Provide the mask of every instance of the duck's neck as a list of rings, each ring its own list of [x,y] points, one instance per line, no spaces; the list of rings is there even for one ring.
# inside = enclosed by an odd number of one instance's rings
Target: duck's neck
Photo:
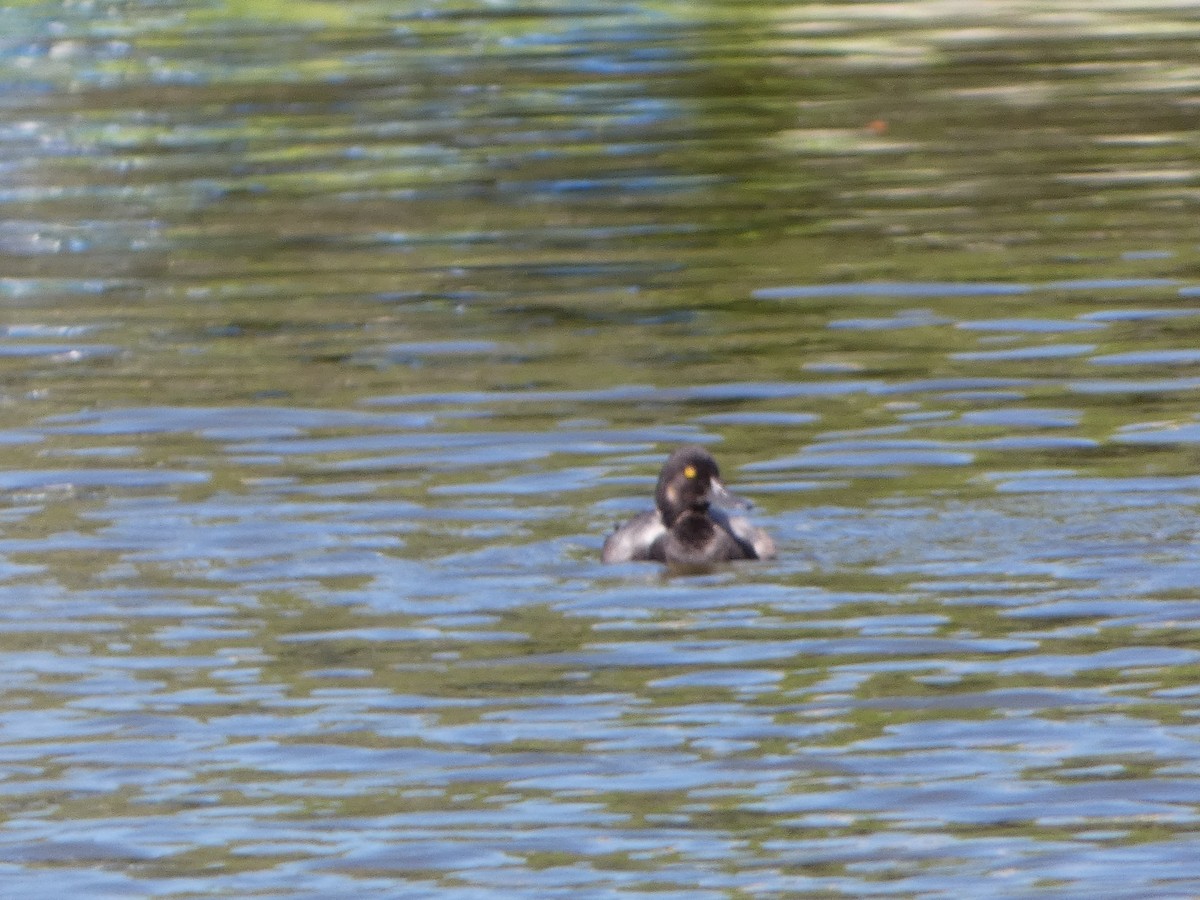
[[[675,528],[676,523],[687,517],[692,516],[703,518],[707,516],[709,505],[707,503],[698,505],[681,507],[677,505],[659,505],[659,512],[665,526],[669,529]]]
[[[670,526],[671,532],[684,542],[698,544],[702,543],[713,533],[714,524],[707,514],[707,507],[689,509],[680,514]]]

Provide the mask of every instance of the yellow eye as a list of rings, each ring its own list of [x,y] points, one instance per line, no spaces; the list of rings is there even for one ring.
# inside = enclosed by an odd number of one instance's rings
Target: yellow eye
[[[682,471],[686,478],[691,479],[696,477],[697,471],[695,467],[689,465]]]

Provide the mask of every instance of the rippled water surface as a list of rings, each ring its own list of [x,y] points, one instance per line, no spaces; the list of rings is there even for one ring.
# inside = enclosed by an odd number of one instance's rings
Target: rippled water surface
[[[1183,897],[1200,895],[1200,445],[1199,15],[1186,4],[541,2],[165,3],[14,3],[0,11],[0,785],[0,878],[5,896],[547,897],[694,900],[810,896],[997,897]],[[781,547],[778,560],[689,575],[596,560],[605,533],[647,504],[664,454],[683,442],[706,443]]]

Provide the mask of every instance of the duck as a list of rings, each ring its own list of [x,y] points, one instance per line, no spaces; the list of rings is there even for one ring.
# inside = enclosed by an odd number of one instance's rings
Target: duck
[[[718,463],[708,450],[698,445],[684,445],[671,453],[662,467],[655,490],[655,509],[647,510],[616,528],[605,540],[601,554],[601,562],[656,561],[675,566],[710,566],[717,563],[740,560],[762,560],[775,558],[776,545],[767,533],[744,517],[730,514],[725,509],[745,509],[750,503],[730,492],[720,480]]]

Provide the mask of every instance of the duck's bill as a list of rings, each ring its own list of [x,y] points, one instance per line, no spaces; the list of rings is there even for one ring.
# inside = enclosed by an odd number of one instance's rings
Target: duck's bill
[[[713,479],[710,484],[710,502],[722,507],[732,509],[747,509],[753,506],[752,502],[728,490],[719,480]]]

